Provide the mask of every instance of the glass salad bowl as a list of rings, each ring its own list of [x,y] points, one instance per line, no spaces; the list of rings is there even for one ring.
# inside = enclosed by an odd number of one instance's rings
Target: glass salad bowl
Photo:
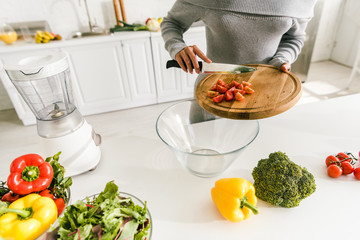
[[[218,117],[211,114],[202,109],[195,100],[178,102],[164,110],[159,116],[156,123],[156,130],[159,137],[171,150],[183,166],[193,174],[200,177],[214,177],[219,175],[226,170],[235,160],[239,159],[241,154],[255,139],[259,132],[259,124],[258,120],[236,120]]]
[[[144,240],[150,240],[152,235],[152,230],[153,226],[152,219],[151,215],[144,202],[137,197],[131,194],[123,192],[118,192],[118,196],[120,201],[124,201],[130,203],[132,202],[136,207],[136,209],[146,209],[146,221],[143,226],[135,226],[136,229],[146,228],[147,229],[144,233],[139,239]],[[108,225],[120,223],[120,219],[117,223],[113,221],[117,218],[111,218],[115,215],[119,216],[123,216],[121,225],[119,225],[118,233],[114,239],[134,239],[134,234],[132,237],[128,236],[123,237],[121,231],[125,232],[126,224],[131,221],[131,218],[139,213],[128,210],[119,211],[115,209],[110,211],[104,210],[104,211],[97,209],[96,213],[102,213],[102,219],[112,219],[107,222]],[[99,194],[95,194],[77,202],[71,205],[66,208],[65,212],[69,211],[69,213],[75,209],[81,211],[85,211],[84,207],[88,209],[93,209],[96,200]],[[61,239],[58,234],[59,231],[64,231],[64,229],[59,229],[62,224],[63,218],[67,218],[70,216],[65,214],[65,215],[60,216],[52,226],[48,232],[42,235],[39,239],[44,240],[57,239]],[[98,224],[89,228],[81,226],[79,230],[68,233],[66,234],[69,235],[76,234],[81,236],[81,239],[93,239],[84,237],[81,232],[87,231],[91,231],[99,237],[100,240],[102,234],[106,234],[102,227]],[[104,198],[104,200],[98,204],[101,206],[108,200]],[[127,233],[131,232],[131,225],[127,227]],[[128,214],[128,217],[124,216]],[[76,206],[72,208],[72,206]]]

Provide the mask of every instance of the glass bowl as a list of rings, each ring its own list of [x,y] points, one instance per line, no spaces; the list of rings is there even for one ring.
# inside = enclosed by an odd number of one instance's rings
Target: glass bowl
[[[44,233],[39,240],[57,239],[57,232],[59,228],[59,217],[54,224],[51,227],[48,232]],[[131,198],[131,199],[135,205],[141,206],[143,209],[145,205],[145,203],[137,197],[131,194],[123,192],[119,192],[119,197],[127,198]],[[146,240],[151,240],[153,225],[152,218],[149,210],[147,207],[147,217],[149,220],[150,227],[148,231],[146,236]],[[83,202],[88,203],[93,200],[96,199],[99,194],[94,194],[82,200]]]
[[[236,120],[217,117],[207,112],[201,108],[195,100],[189,100],[177,103],[164,110],[159,116],[156,122],[156,130],[159,137],[171,150],[183,166],[193,174],[200,177],[214,177],[219,175],[229,168],[232,163],[239,158],[241,154],[255,139],[259,132],[259,124],[258,120]]]
[[[64,211],[66,210],[64,209],[60,215],[59,215],[55,221],[50,227],[48,230],[43,233],[38,237],[37,236],[36,240],[46,240],[47,232],[52,229],[54,228],[52,227],[58,224],[58,219],[64,215]],[[68,206],[70,205],[71,201],[71,193],[70,188],[67,188],[66,190],[66,194],[68,199],[66,203],[65,201],[65,209]]]

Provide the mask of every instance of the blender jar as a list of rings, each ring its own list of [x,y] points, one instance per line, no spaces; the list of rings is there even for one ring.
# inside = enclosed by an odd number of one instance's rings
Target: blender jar
[[[69,66],[66,55],[60,52],[22,58],[9,63],[4,67],[10,79],[34,114],[37,120],[38,130],[39,135],[43,137],[56,137],[65,135],[77,129],[81,124],[83,120],[82,116],[77,110],[73,100]]]

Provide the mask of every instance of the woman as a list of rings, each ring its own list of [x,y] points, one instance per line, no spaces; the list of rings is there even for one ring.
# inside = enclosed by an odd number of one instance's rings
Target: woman
[[[234,64],[268,64],[280,67],[285,72],[289,70],[291,65],[296,59],[302,48],[305,37],[305,29],[313,14],[313,10],[316,0],[177,0],[161,24],[162,36],[165,42],[165,47],[172,58],[176,60],[185,72],[193,73],[194,68],[198,74],[200,71],[196,56],[207,62],[214,62]],[[197,46],[187,46],[183,39],[183,33],[196,21],[203,21],[206,28],[207,52],[206,56]]]

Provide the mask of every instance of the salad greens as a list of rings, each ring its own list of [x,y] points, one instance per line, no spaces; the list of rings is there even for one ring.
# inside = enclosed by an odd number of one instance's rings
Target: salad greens
[[[104,191],[92,199],[87,198],[67,207],[63,217],[59,218],[59,226],[57,239],[71,240],[88,239],[115,240],[147,240],[150,227],[150,221],[147,217],[147,213],[146,201],[144,207],[137,205],[135,205],[131,198],[119,196],[118,187],[113,181],[107,183]]]

